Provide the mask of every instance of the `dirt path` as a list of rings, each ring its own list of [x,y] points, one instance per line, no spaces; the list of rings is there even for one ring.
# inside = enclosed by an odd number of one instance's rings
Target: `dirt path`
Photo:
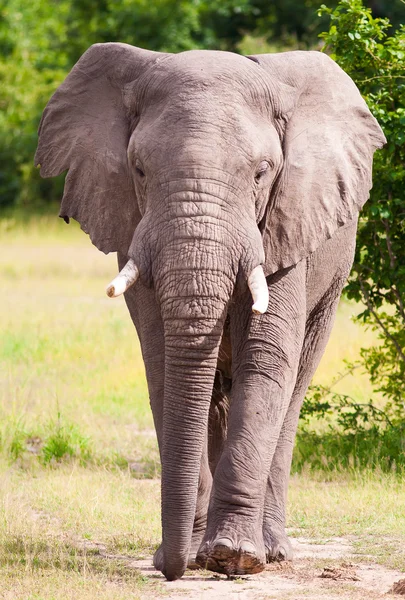
[[[339,600],[357,600],[398,599],[404,596],[389,593],[394,583],[401,579],[405,578],[405,574],[375,564],[357,563],[353,553],[352,545],[349,540],[342,538],[334,538],[323,544],[312,544],[308,539],[292,539],[295,550],[295,561],[291,563],[269,565],[264,572],[258,575],[229,580],[224,576],[215,576],[205,571],[188,572],[181,580],[174,582],[166,582],[161,574],[153,569],[151,558],[139,561],[133,561],[132,565],[140,570],[145,577],[161,581],[165,598],[172,599],[186,598],[191,600],[322,600],[339,598]]]

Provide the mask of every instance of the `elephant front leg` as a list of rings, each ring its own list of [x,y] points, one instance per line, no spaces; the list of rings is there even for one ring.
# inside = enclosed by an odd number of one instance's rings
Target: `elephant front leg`
[[[197,556],[197,563],[213,571],[230,574],[257,573],[265,567],[266,554],[262,531],[264,503],[267,479],[286,411],[294,388],[305,329],[305,268],[301,263],[269,282],[270,301],[267,313],[262,316],[251,316],[251,301],[247,297],[242,306],[233,309],[231,316],[233,364],[232,399],[229,413],[228,434],[224,449],[215,472],[208,517],[207,530]]]
[[[263,531],[267,562],[289,560],[293,559],[293,552],[291,544],[286,533],[286,508],[288,485],[295,437],[298,424],[300,411],[306,392],[323,354],[329,339],[345,278],[341,277],[336,279],[321,299],[311,311],[307,319],[304,341],[300,359],[297,379],[293,394],[285,417],[276,448],[269,473],[264,510]]]
[[[217,370],[210,408],[207,439],[202,458],[200,470],[198,489],[198,494],[191,546],[188,564],[188,569],[199,569],[200,565],[196,561],[196,556],[206,530],[208,506],[212,487],[212,477],[215,471],[219,459],[222,453],[223,447],[226,437],[229,402],[230,382],[220,370]]]

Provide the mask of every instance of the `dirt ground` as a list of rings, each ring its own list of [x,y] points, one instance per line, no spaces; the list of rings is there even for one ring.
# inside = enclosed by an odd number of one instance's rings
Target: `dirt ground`
[[[405,574],[373,563],[370,556],[370,562],[356,562],[351,541],[344,538],[333,538],[321,544],[315,544],[303,538],[292,539],[295,552],[294,562],[268,565],[265,571],[258,575],[229,579],[224,576],[216,576],[206,571],[188,571],[182,579],[174,582],[166,582],[161,574],[153,569],[151,557],[141,560],[133,561],[132,566],[140,570],[146,578],[161,582],[164,597],[170,599],[186,598],[192,600],[322,600],[339,598],[341,600],[375,600],[379,599],[392,600],[403,597],[391,592],[394,583],[405,578]]]

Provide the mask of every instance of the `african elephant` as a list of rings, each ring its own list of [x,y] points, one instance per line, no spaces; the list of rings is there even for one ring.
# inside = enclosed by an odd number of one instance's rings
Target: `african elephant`
[[[268,559],[291,557],[291,547],[285,532],[285,507],[292,451],[301,403],[328,340],[340,294],[353,262],[358,213],[370,193],[373,150],[382,146],[386,139],[351,79],[322,52],[292,52],[245,57],[226,52],[197,50],[171,54],[148,51],[119,43],[94,44],[81,58],[48,103],[41,120],[36,162],[45,178],[68,172],[59,216],[76,219],[103,253],[117,252],[120,274],[107,289],[111,297],[123,292],[140,340],[162,464],[162,513],[163,541],[153,560],[169,581],[181,577],[188,565],[199,565],[227,574],[260,572]]]

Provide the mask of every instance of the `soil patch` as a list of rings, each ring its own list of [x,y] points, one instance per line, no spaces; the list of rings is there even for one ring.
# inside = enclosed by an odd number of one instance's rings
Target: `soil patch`
[[[161,581],[166,597],[171,600],[184,598],[192,600],[323,600],[339,598],[339,600],[394,600],[400,593],[400,579],[405,590],[405,581],[401,572],[388,569],[382,566],[373,564],[356,563],[351,540],[343,538],[334,538],[321,543],[315,543],[303,538],[292,539],[296,557],[292,563],[276,563],[268,565],[265,571],[257,575],[229,578],[204,571],[187,571],[183,579],[173,582],[166,582],[161,573],[154,570],[151,556],[143,560],[131,561],[131,566],[138,568],[145,577]]]

